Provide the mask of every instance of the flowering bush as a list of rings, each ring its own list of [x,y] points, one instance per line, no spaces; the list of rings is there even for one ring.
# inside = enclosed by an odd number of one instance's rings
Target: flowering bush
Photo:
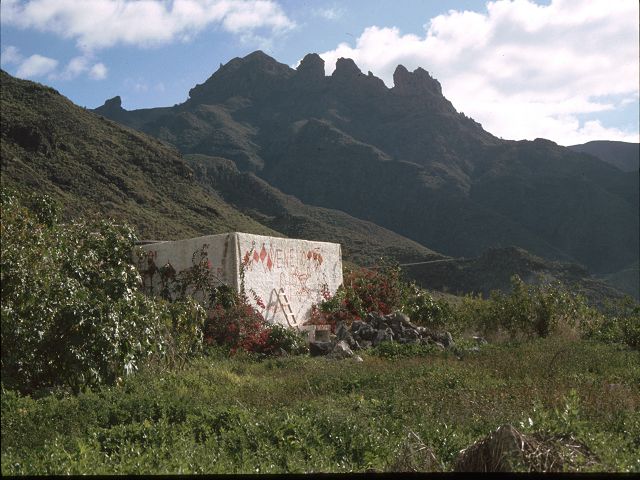
[[[355,320],[362,320],[368,312],[387,314],[395,310],[401,309],[407,293],[407,285],[400,279],[400,267],[385,265],[381,268],[374,270],[362,268],[345,271],[343,284],[332,298],[325,299],[313,313],[311,323],[329,323],[333,330],[338,322],[344,322],[348,324]]]
[[[205,326],[205,343],[210,346],[215,345],[227,347],[232,354],[240,350],[265,356],[276,355],[282,351],[293,354],[305,353],[307,348],[301,336],[293,330],[283,326],[268,323],[261,314],[250,304],[245,296],[226,286],[221,286],[216,288],[211,298],[217,299],[217,303],[209,310],[208,319]],[[260,298],[256,298],[257,304],[263,303]]]
[[[269,336],[269,329],[262,315],[239,297],[234,303],[226,307],[221,304],[215,305],[209,312],[205,328],[205,344],[210,345],[228,346],[232,354],[239,350],[250,352],[263,353],[266,349]]]

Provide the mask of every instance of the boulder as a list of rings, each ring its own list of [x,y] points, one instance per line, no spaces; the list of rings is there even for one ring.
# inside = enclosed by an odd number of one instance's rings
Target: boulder
[[[335,345],[331,351],[327,356],[327,358],[338,360],[354,357],[354,353],[345,341],[338,341]]]
[[[394,340],[394,336],[393,332],[391,328],[387,328],[383,330],[382,329],[378,330],[377,334],[374,340],[373,341],[373,345],[376,346],[382,342],[388,341],[392,341]]]
[[[362,323],[362,324],[354,334],[354,338],[362,344],[362,341],[372,341],[376,338],[377,330],[370,324],[366,323]]]
[[[343,323],[345,322],[339,322],[337,326],[336,327],[335,333],[337,341],[345,340],[349,337],[351,337],[351,332],[350,334],[348,327]]]
[[[351,325],[351,331],[352,335],[356,335],[362,326],[366,325],[363,321],[359,320],[355,320],[357,321],[353,321]]]
[[[452,336],[450,332],[438,332],[434,333],[427,334],[434,342],[442,344],[446,349],[452,346],[454,342]]]
[[[333,347],[333,342],[309,342],[309,351],[311,356],[323,356],[327,355],[332,351]]]

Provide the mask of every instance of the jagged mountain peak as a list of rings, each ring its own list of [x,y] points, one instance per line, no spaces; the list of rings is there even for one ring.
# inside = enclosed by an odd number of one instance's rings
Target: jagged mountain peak
[[[111,98],[106,100],[103,105],[95,109],[95,112],[117,121],[121,121],[128,112],[122,107],[122,100],[120,96],[115,96]]]
[[[216,101],[239,95],[249,97],[262,94],[282,81],[288,79],[296,72],[287,65],[283,64],[258,49],[242,58],[236,57],[221,67],[202,84],[198,84],[190,90],[189,95],[192,102],[200,103],[206,101]]]
[[[103,106],[107,108],[115,108],[119,109],[122,108],[122,100],[120,96],[116,96],[114,97],[106,100]]]
[[[218,72],[229,71],[234,71],[238,69],[245,68],[262,70],[267,73],[274,74],[291,73],[291,68],[286,65],[279,62],[259,49],[241,58],[240,57],[236,57],[220,68]]]
[[[393,75],[394,85],[393,90],[397,93],[404,95],[417,95],[427,93],[433,95],[442,96],[442,89],[440,83],[421,67],[416,68],[413,72],[409,72],[403,65],[398,65]]]
[[[349,77],[362,75],[362,71],[360,69],[353,60],[349,58],[344,58],[342,57],[337,60],[335,69],[332,75],[334,77]]]
[[[305,77],[318,78],[324,78],[325,74],[324,67],[325,61],[316,53],[308,53],[302,60],[297,68],[297,74]]]
[[[375,222],[449,255],[475,256],[492,246],[516,245],[543,257],[576,261],[599,273],[612,273],[637,261],[638,243],[638,176],[632,177],[589,156],[577,154],[545,140],[518,142],[500,140],[460,113],[442,94],[441,84],[423,67],[410,71],[401,64],[394,70],[394,86],[388,89],[378,77],[364,74],[352,59],[340,58],[332,76],[324,76],[324,60],[317,54],[308,54],[295,70],[259,51],[231,61],[191,92],[191,99],[185,104],[164,109],[148,109],[107,116],[173,143],[183,152],[226,157],[307,203],[342,209],[355,216]]]

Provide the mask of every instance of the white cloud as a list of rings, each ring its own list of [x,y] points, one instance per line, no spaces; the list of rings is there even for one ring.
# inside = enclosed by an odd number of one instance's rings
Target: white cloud
[[[21,78],[29,78],[43,76],[54,71],[58,64],[58,61],[54,59],[37,54],[34,54],[29,57],[20,64],[17,70],[16,75]]]
[[[583,114],[615,109],[620,105],[603,101],[603,97],[616,96],[637,98],[639,80],[639,53],[638,3],[633,1],[595,2],[588,0],[554,0],[548,5],[538,5],[528,0],[500,0],[487,3],[484,13],[452,10],[434,18],[427,24],[423,35],[403,34],[396,28],[372,26],[365,29],[353,45],[340,43],[335,49],[321,54],[330,74],[338,57],[353,58],[363,71],[370,70],[383,79],[389,87],[393,84],[392,76],[396,66],[401,63],[411,71],[421,65],[441,82],[445,94],[457,108],[482,123],[486,129],[498,136],[515,139],[545,137],[563,144],[579,143],[599,138],[638,141],[637,127],[631,131],[605,127],[598,121],[580,123],[578,117]]]
[[[23,2],[16,0],[3,0],[0,6],[3,23],[21,28],[31,28],[45,32],[51,32],[65,38],[75,39],[79,47],[86,51],[109,47],[119,44],[146,46],[160,45],[177,40],[188,40],[208,26],[217,26],[231,33],[242,35],[257,35],[261,32],[276,35],[289,30],[295,26],[278,4],[271,0],[147,0],[141,1],[121,0],[30,0]]]
[[[107,67],[102,63],[97,63],[93,65],[89,71],[89,77],[96,80],[101,80],[106,78],[107,74]]]
[[[6,46],[2,51],[0,55],[0,61],[2,65],[16,64],[22,61],[23,57],[19,52],[18,48],[14,46]]]
[[[126,90],[132,90],[138,93],[145,93],[149,91],[150,87],[146,81],[141,78],[134,79],[130,78],[126,78],[124,81],[124,85]]]
[[[336,6],[325,8],[317,8],[312,11],[313,15],[323,18],[327,20],[332,21],[342,18],[345,12],[344,9]]]
[[[70,79],[74,78],[83,73],[87,71],[89,61],[87,57],[79,56],[81,57],[76,57],[70,60],[62,76],[66,79]]]
[[[93,63],[92,55],[83,55],[72,58],[61,72],[51,72],[48,78],[62,80],[72,80],[85,73],[89,78],[96,80],[101,80],[107,77],[107,67],[102,63]]]

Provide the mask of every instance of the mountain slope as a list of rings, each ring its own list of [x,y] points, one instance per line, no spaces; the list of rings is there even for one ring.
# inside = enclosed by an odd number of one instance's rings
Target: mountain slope
[[[2,72],[1,139],[2,184],[22,189],[46,193],[63,202],[67,218],[85,214],[108,215],[135,225],[141,237],[162,239],[177,238],[234,230],[337,242],[342,243],[345,259],[372,266],[382,255],[406,263],[438,260],[444,264],[466,262],[445,257],[391,231],[336,210],[306,205],[274,188],[253,173],[239,171],[233,162],[227,159],[196,155],[180,156],[176,151],[145,135],[121,126],[76,106],[52,89],[30,82],[16,79]],[[450,272],[445,277],[431,273],[426,276],[423,267],[406,267],[409,275],[433,288],[435,278],[454,291],[467,289],[468,279]],[[374,148],[383,165],[396,163]],[[356,149],[361,149],[371,156],[372,146],[356,143]],[[417,165],[405,162],[400,168],[415,169]],[[620,296],[612,291],[609,296]]]
[[[613,141],[592,141],[584,144],[569,146],[568,148],[574,151],[588,154],[596,157],[603,161],[615,166],[621,170],[627,172],[637,172],[640,167],[640,144],[636,143]]]
[[[332,208],[374,223],[450,256],[476,256],[490,247],[517,245],[545,258],[578,262],[601,274],[618,271],[638,260],[638,172],[624,172],[589,155],[578,153],[544,140],[515,142],[498,139],[460,112],[442,95],[440,84],[421,68],[411,72],[400,66],[394,72],[394,88],[387,88],[379,78],[363,74],[351,59],[339,59],[332,76],[324,76],[324,61],[316,54],[307,55],[295,70],[257,51],[244,58],[230,60],[201,85],[194,86],[186,103],[172,107],[128,112],[114,99],[95,111],[174,144],[181,152],[228,157],[243,171],[251,171],[282,191],[295,196],[305,203]]]
[[[284,194],[250,172],[240,172],[232,161],[223,158],[200,155],[185,155],[186,159],[194,170],[196,179],[219,194],[225,201],[262,224],[295,238],[341,243],[343,258],[361,265],[373,265],[382,257],[402,262],[413,262],[447,258],[419,244],[372,223],[357,219],[340,211],[307,205],[292,196]]]
[[[237,230],[252,233],[312,239],[342,243],[345,259],[369,265],[382,256],[402,261],[417,261],[444,257],[418,244],[373,224],[356,219],[342,212],[307,206],[275,189],[253,175],[239,172],[230,160],[194,155],[186,158],[157,140],[103,118],[75,105],[50,88],[14,78],[2,71],[1,136],[2,184],[49,194],[64,204],[67,218],[92,212],[111,216],[136,226],[142,238],[171,239]]]
[[[2,184],[49,194],[63,204],[67,218],[89,213],[105,214],[134,225],[142,238],[176,239],[205,234],[236,230],[260,234],[280,235],[233,208],[213,192],[208,191],[193,181],[193,172],[176,151],[145,135],[100,117],[75,105],[51,88],[14,78],[3,71],[0,75],[2,90],[1,109],[2,113],[1,134]]]
[[[511,287],[510,279],[513,275],[517,275],[528,284],[552,283],[558,281],[570,288],[572,292],[582,294],[594,304],[601,304],[608,299],[622,299],[624,294],[599,279],[590,277],[585,269],[575,264],[548,261],[515,247],[491,249],[478,257],[466,259],[447,259],[405,266],[403,269],[405,273],[426,288],[460,295],[472,293],[488,296],[492,290],[510,291]]]

